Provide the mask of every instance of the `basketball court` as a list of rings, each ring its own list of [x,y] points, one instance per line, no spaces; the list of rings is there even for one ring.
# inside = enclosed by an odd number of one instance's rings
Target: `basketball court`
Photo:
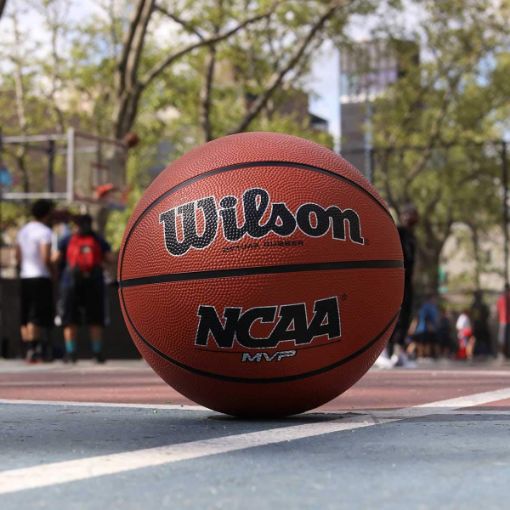
[[[423,363],[416,369],[371,370],[359,383],[327,405],[299,416],[275,420],[243,420],[231,418],[194,405],[169,387],[142,361],[114,361],[102,366],[83,361],[74,366],[60,364],[27,366],[18,361],[5,361],[0,363],[0,394],[2,443],[0,489],[3,509],[38,508],[156,507],[161,508],[472,508],[506,508],[507,483],[510,472],[510,373],[508,364],[495,361],[471,365],[446,361]]]
[[[0,510],[50,509],[399,510],[487,510],[508,508],[510,463],[510,191],[508,90],[510,2],[365,2],[316,1],[111,2],[0,1],[4,39],[0,71]],[[382,368],[380,355],[387,345],[390,356],[407,367]]]

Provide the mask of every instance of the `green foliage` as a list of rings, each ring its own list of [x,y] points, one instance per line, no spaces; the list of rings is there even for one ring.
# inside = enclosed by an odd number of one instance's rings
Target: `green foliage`
[[[333,150],[333,139],[330,133],[316,130],[311,130],[306,122],[288,115],[285,116],[276,114],[269,119],[267,118],[262,118],[254,124],[253,129],[255,131],[267,131],[284,133],[304,138],[323,145]]]
[[[136,37],[143,37],[143,44],[129,55],[127,66],[139,59],[129,74],[122,75],[122,59],[133,15],[141,5],[139,1],[118,1],[96,0],[85,16],[71,16],[71,4],[65,0],[20,0],[3,23],[16,24],[29,10],[37,11],[49,46],[39,45],[28,29],[3,47],[1,55],[10,61],[9,70],[18,69],[24,91],[21,97],[12,72],[0,74],[0,121],[4,134],[36,133],[62,131],[70,126],[112,138],[133,130],[141,137],[141,144],[129,152],[128,179],[131,190],[129,207],[126,211],[112,213],[107,234],[118,247],[123,224],[150,179],[147,169],[155,165],[159,142],[169,141],[173,148],[171,160],[206,140],[241,130],[271,130],[291,133],[332,146],[331,136],[311,129],[307,112],[305,78],[315,51],[325,39],[344,40],[345,25],[351,15],[367,15],[382,3],[371,0],[344,2],[325,0],[161,0],[150,14],[146,33],[137,32]],[[154,80],[147,80],[151,72],[171,55],[181,55],[160,72]],[[244,27],[231,36],[216,43],[200,44],[245,23]],[[135,112],[119,127],[119,119],[129,108]],[[258,99],[265,99],[260,110],[251,113],[250,108]],[[26,123],[20,117],[17,101],[24,104]],[[315,33],[314,28],[325,13],[331,13]],[[298,59],[298,50],[307,40],[309,33],[313,35]],[[194,50],[180,52],[193,43],[198,43]]]
[[[502,137],[508,108],[508,82],[502,75],[509,67],[507,23],[493,2],[450,0],[446,2],[426,2],[426,19],[420,29],[422,50],[421,65],[407,68],[407,72],[376,104],[373,128],[376,145],[393,149],[377,151],[376,183],[394,209],[409,201],[414,202],[422,215],[418,231],[423,286],[437,286],[437,267],[441,251],[454,223],[461,222],[481,231],[499,223],[501,206],[501,171],[500,146],[491,142]]]

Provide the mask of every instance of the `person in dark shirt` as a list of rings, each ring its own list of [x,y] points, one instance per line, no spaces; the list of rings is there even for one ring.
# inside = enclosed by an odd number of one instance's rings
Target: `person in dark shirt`
[[[400,313],[398,321],[392,336],[388,344],[388,355],[392,355],[396,345],[401,346],[403,350],[408,332],[412,316],[413,298],[413,273],[415,264],[416,252],[416,240],[414,230],[419,220],[419,216],[416,207],[412,204],[407,204],[400,210],[400,222],[398,229],[403,252],[405,272],[404,281],[404,294]]]
[[[456,340],[452,332],[452,323],[451,316],[445,305],[441,305],[439,308],[439,313],[440,313],[437,330],[437,338],[438,356],[445,357],[449,357],[456,349]]]
[[[86,214],[75,217],[76,231],[60,240],[54,261],[61,264],[63,268],[60,279],[61,317],[64,333],[67,360],[76,362],[76,344],[78,327],[83,317],[88,325],[93,352],[97,362],[105,362],[102,346],[102,338],[104,323],[104,284],[103,263],[109,261],[111,256],[111,249],[109,244],[92,229],[92,217]]]
[[[473,295],[473,302],[470,309],[470,315],[472,319],[473,333],[476,341],[474,354],[483,356],[491,354],[492,348],[492,344],[489,324],[490,312],[488,305],[484,301],[483,292],[480,290],[476,290]]]

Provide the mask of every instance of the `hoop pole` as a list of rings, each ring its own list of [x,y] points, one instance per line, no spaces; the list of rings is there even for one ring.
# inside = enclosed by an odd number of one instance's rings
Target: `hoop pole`
[[[505,324],[503,324],[504,331],[503,342],[503,353],[506,358],[510,358],[510,325],[509,321],[510,313],[510,302],[508,290],[509,280],[509,239],[508,224],[509,220],[508,199],[509,192],[508,187],[508,160],[507,145],[506,141],[501,141],[501,162],[503,193],[503,206],[502,217],[504,240],[504,278],[505,284],[503,292],[505,309]]]
[[[365,116],[366,130],[364,136],[364,175],[371,183],[373,179],[372,174],[372,168],[373,138],[373,119],[372,102],[369,98],[369,94],[367,89],[366,97],[365,112]]]
[[[1,251],[3,247],[3,199],[4,201],[3,192],[3,185],[0,184],[0,356],[4,355],[3,349],[4,343],[4,293],[3,270],[3,261],[1,258]]]
[[[50,140],[48,144],[47,155],[48,153],[48,187],[47,191],[51,193],[54,192],[54,175],[55,153],[55,140]]]
[[[0,355],[4,354],[3,350],[4,340],[4,308],[3,269],[2,264],[1,251],[3,247],[3,199],[4,201],[3,192],[3,186],[0,182]],[[2,132],[1,127],[0,128],[0,165],[2,164],[3,144],[5,139]]]
[[[66,192],[67,200],[70,204],[74,199],[74,177],[75,155],[75,133],[74,128],[69,128],[67,131],[67,175]]]
[[[501,144],[502,179],[503,189],[503,209],[502,213],[504,241],[504,280],[506,286],[509,282],[509,234],[508,227],[509,219],[508,200],[509,196],[508,183],[508,161],[507,144],[504,140]]]

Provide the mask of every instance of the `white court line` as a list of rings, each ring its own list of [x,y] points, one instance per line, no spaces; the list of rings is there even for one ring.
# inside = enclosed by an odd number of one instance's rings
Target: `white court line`
[[[501,369],[499,370],[488,370],[473,368],[469,366],[454,368],[443,368],[440,366],[434,367],[433,365],[429,367],[409,368],[398,367],[392,370],[384,369],[374,369],[374,372],[385,373],[391,373],[392,376],[399,375],[403,377],[407,377],[411,374],[416,375],[421,375],[425,374],[432,378],[443,375],[454,376],[473,376],[502,377],[510,378],[510,370]]]
[[[387,418],[396,417],[400,419],[417,418],[431,415],[446,414],[454,412],[460,409],[482,405],[492,402],[509,399],[510,397],[510,388],[502,388],[502,389],[448,399],[440,401],[432,402],[401,409],[393,410],[378,410],[373,412],[372,415],[381,418]]]
[[[0,472],[0,494],[4,494],[82,480],[139,469],[146,468],[261,446],[307,438],[407,419],[432,415],[452,413],[456,410],[475,405],[480,405],[500,400],[510,398],[510,387],[499,390],[439,401],[394,411],[383,411],[368,415],[359,415],[347,414],[342,418],[324,422],[318,422],[234,435],[133,451],[39,465],[27,468],[22,468]]]
[[[4,494],[92,478],[106,475],[110,475],[141,468],[146,468],[261,446],[301,439],[374,425],[378,423],[371,416],[356,416],[351,418],[271,429],[263,431],[240,434],[205,440],[201,440],[121,453],[60,462],[0,472],[0,494]],[[396,421],[389,418],[386,422]]]
[[[167,410],[173,410],[201,412],[206,412],[220,414],[205,407],[197,405],[179,404],[157,404],[123,403],[93,402],[85,401],[58,401],[15,399],[0,399],[0,405],[35,405],[65,407],[90,407],[119,408],[144,409]],[[403,419],[402,413],[407,413],[411,408],[414,414],[408,418],[423,416],[423,407],[418,405],[410,408],[390,410],[378,409],[347,409],[338,411],[326,409],[314,409],[302,414],[305,415],[346,415],[363,416],[367,415],[377,418],[389,418],[398,415],[398,419]],[[488,414],[495,415],[510,415],[510,410],[506,411],[498,410],[489,408],[481,410],[472,410],[458,411],[458,406],[453,409],[454,414],[469,415],[467,414],[478,415]],[[433,414],[443,414],[446,412],[452,412],[452,409],[443,409],[437,408]],[[431,404],[423,404],[423,406],[428,406]],[[431,414],[427,410],[426,415]],[[468,405],[478,405],[476,403]],[[503,400],[499,398],[495,400]]]
[[[455,416],[510,416],[510,410],[504,410],[506,411],[496,409],[488,407],[484,409],[474,410],[458,410],[450,414],[455,414]]]
[[[35,400],[7,399],[0,399],[0,405],[4,404],[13,405],[32,405],[55,406],[97,407],[120,408],[160,409],[169,410],[204,411],[214,412],[200,405],[171,404],[147,404],[117,403],[70,401],[57,401]]]

